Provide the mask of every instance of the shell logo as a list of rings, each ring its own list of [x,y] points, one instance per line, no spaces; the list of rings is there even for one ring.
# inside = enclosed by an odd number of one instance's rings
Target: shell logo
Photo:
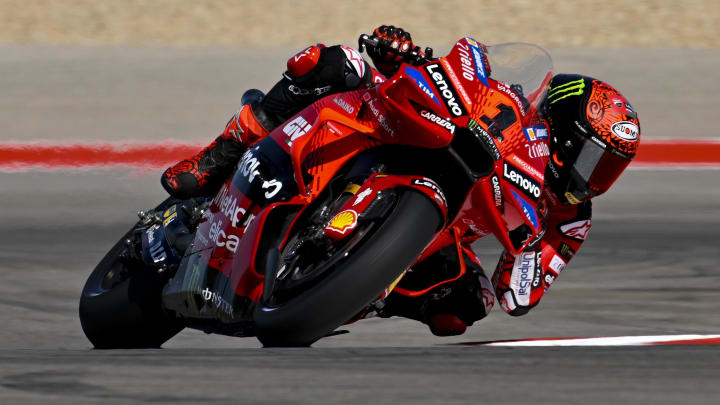
[[[357,224],[358,214],[353,210],[345,210],[335,215],[330,222],[327,227],[327,229],[335,231],[344,234],[349,230],[355,228]]]

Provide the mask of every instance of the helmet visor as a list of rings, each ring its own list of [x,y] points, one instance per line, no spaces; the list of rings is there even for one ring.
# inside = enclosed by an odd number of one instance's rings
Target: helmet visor
[[[590,140],[585,140],[582,148],[573,166],[572,181],[568,190],[577,200],[581,201],[601,194],[608,190],[629,164],[630,160],[614,154],[594,142]]]

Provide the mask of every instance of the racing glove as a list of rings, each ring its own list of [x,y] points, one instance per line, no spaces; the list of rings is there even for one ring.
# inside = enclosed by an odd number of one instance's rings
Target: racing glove
[[[410,33],[398,27],[382,25],[374,30],[370,38],[377,41],[377,45],[366,47],[368,53],[378,71],[387,77],[393,75],[399,68],[402,62],[410,62],[414,57],[413,52],[424,58],[424,54],[419,47],[414,45]]]

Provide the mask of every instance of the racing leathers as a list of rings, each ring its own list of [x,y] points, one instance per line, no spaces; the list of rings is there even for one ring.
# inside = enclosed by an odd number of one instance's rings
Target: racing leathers
[[[558,202],[550,190],[546,189],[544,193],[548,207],[543,236],[515,258],[509,252],[503,252],[492,278],[498,303],[504,311],[513,316],[523,315],[538,304],[543,295],[557,278],[575,254],[587,236],[591,225],[591,200],[577,205],[564,205]]]
[[[564,205],[545,187],[545,233],[516,258],[506,251],[501,256],[490,283],[484,273],[479,260],[469,245],[480,235],[454,235],[448,230],[439,249],[410,268],[393,291],[364,315],[375,313],[381,317],[402,316],[426,323],[434,334],[443,336],[462,334],[466,328],[487,315],[497,299],[502,309],[514,316],[525,314],[538,303],[545,292],[560,274],[585,238],[590,227],[590,201],[575,205]],[[282,79],[263,97],[243,106],[230,120],[220,136],[198,154],[166,170],[161,180],[164,187],[171,195],[180,198],[213,194],[249,146],[263,138],[273,129],[313,102],[330,94],[352,90],[384,81],[384,77],[367,63],[355,49],[339,45],[327,47],[319,44],[309,47],[290,58]],[[408,35],[402,32],[401,47],[413,49]],[[388,75],[388,63],[380,64]],[[395,60],[390,65],[398,66]]]
[[[248,146],[263,138],[273,129],[313,102],[330,94],[357,89],[375,82],[384,80],[382,75],[372,68],[361,56],[358,51],[349,47],[339,45],[327,47],[320,43],[309,47],[290,58],[287,63],[287,70],[280,81],[263,97],[259,97],[245,105],[230,119],[221,135],[197,154],[176,164],[165,171],[160,182],[170,195],[183,199],[195,196],[207,196],[213,194],[231,171]]]

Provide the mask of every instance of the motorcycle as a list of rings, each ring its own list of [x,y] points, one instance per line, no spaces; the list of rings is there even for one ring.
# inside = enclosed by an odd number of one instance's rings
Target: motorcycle
[[[383,302],[410,267],[446,245],[493,234],[508,251],[516,255],[543,233],[543,220],[539,204],[548,152],[548,129],[538,110],[552,75],[552,62],[547,52],[536,45],[516,43],[485,46],[468,37],[459,40],[446,57],[432,58],[431,48],[410,64],[403,64],[396,74],[376,86],[326,96],[295,115],[247,150],[214,198],[168,199],[150,211],[139,213],[140,219],[93,270],[83,289],[79,310],[83,330],[95,348],[127,348],[158,347],[186,327],[238,337],[256,336],[264,346],[308,346]],[[361,35],[361,48],[374,40]]]

